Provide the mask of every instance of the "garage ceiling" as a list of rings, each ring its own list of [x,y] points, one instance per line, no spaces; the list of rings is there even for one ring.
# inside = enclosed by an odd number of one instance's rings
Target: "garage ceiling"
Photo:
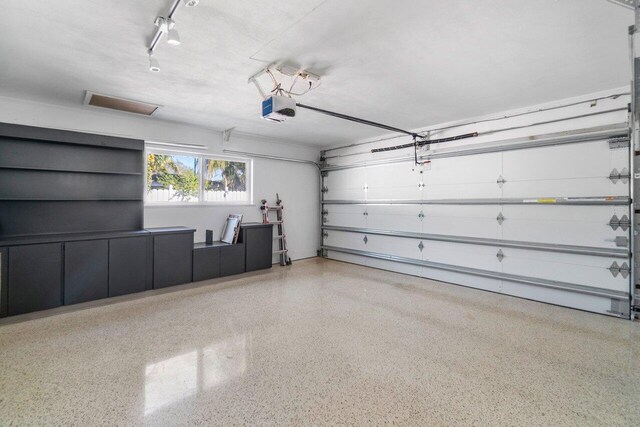
[[[165,105],[154,117],[219,129],[229,128],[319,146],[327,146],[380,135],[383,131],[326,117],[307,111],[282,125],[259,120],[259,98],[256,90],[246,79],[271,61],[290,60],[323,76],[323,85],[300,100],[307,104],[405,128],[415,128],[627,85],[630,80],[627,45],[627,27],[633,23],[633,12],[603,0],[547,0],[525,1],[485,0],[463,1],[439,0],[317,0],[273,1],[201,0],[197,8],[179,10],[176,19],[183,45],[175,47],[162,42],[156,55],[162,65],[161,73],[149,73],[146,46],[154,30],[153,19],[167,10],[172,0],[60,0],[43,2],[7,2],[3,8],[3,28],[0,43],[0,95],[70,106],[81,106],[86,90]]]

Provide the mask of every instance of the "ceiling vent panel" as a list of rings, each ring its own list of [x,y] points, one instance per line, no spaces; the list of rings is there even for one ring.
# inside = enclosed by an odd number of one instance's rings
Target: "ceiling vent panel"
[[[89,105],[94,107],[105,108],[125,112],[149,116],[153,115],[162,106],[144,102],[126,99],[87,91],[84,102],[85,105]]]

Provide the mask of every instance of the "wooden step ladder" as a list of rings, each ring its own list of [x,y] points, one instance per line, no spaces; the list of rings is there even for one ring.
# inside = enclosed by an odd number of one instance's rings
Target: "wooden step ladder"
[[[278,250],[273,251],[274,254],[278,254],[280,259],[280,265],[283,266],[293,264],[288,254],[286,235],[284,229],[283,208],[282,201],[279,197],[278,193],[276,193],[276,206],[268,206],[266,199],[261,200],[262,204],[260,208],[262,211],[263,219],[263,223],[277,224],[276,233],[273,238],[278,241]],[[269,213],[274,211],[276,212],[276,221],[270,221],[269,217]]]

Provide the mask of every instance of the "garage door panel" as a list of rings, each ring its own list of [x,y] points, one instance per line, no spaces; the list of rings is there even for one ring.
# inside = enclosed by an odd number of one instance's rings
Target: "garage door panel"
[[[421,205],[369,205],[367,208],[367,220],[368,228],[395,231],[418,232],[422,232],[422,221],[419,216],[421,209]]]
[[[366,172],[365,168],[354,168],[350,169],[331,171],[324,179],[324,185],[328,190],[325,194],[326,199],[336,200],[365,199]]]
[[[423,200],[497,198],[501,197],[501,188],[496,184],[501,172],[501,153],[492,153],[483,155],[432,160],[430,169],[424,171],[423,176],[424,189],[423,194]]]
[[[324,245],[342,248],[358,250],[368,250],[363,240],[364,235],[355,233],[346,232],[330,230],[326,232],[326,236],[324,241]]]
[[[378,259],[368,259],[368,266],[384,270],[396,272],[409,275],[421,277],[422,275],[422,268],[418,266],[411,265],[390,261]]]
[[[614,261],[621,265],[625,260],[602,257],[536,251],[505,248],[503,252],[505,256],[502,262],[503,271],[506,273],[576,284],[617,291],[628,291],[629,285],[628,278],[626,279],[619,274],[615,278],[608,269]]]
[[[579,206],[512,205],[503,207],[503,215],[505,219],[502,225],[503,239],[512,240],[584,246],[607,247],[612,248],[616,247],[615,237],[629,234],[620,228],[614,231],[608,224],[613,215],[617,212],[620,219],[624,214],[625,210],[609,206]]]
[[[421,200],[423,191],[417,184],[410,186],[390,186],[382,188],[370,187],[366,190],[366,197],[368,201],[381,200]]]
[[[418,247],[419,242],[413,239],[392,236],[366,235],[367,239],[366,250],[372,252],[420,260],[422,259],[422,254]],[[356,238],[363,239],[365,235],[359,234],[355,234]]]
[[[413,187],[417,188],[421,180],[420,169],[410,162],[372,166],[368,166],[366,176],[367,176],[366,183],[369,188]]]
[[[364,205],[325,205],[324,209],[329,213],[325,216],[326,220],[325,225],[336,226],[352,227],[365,228],[367,225],[367,218],[364,214],[366,210]]]
[[[502,167],[502,153],[490,153],[472,156],[452,157],[432,160],[428,169],[423,172],[423,182],[427,185],[439,185],[455,183],[457,184],[472,183],[491,183],[495,184],[500,174]]]
[[[496,206],[468,205],[423,205],[423,212],[425,216],[423,220],[423,232],[433,234],[443,234],[460,236],[494,238],[499,238],[500,227],[496,219],[501,210]]]
[[[525,284],[503,281],[503,293],[529,299],[553,304],[568,307],[604,314],[610,314],[612,299],[571,292]]]
[[[628,196],[628,186],[620,181],[616,184],[607,178],[599,177],[594,177],[590,178],[556,179],[539,180],[517,181],[507,181],[503,186],[503,197],[508,198],[537,198],[560,197],[590,197],[613,196]]]
[[[422,277],[451,284],[456,284],[474,288],[496,292],[501,292],[501,280],[496,279],[480,277],[467,274],[451,272],[425,267],[422,271]]]
[[[421,195],[423,200],[454,199],[469,199],[500,198],[502,194],[502,191],[495,182],[493,183],[473,183],[455,184],[457,183],[433,185],[435,184],[426,184]]]
[[[496,255],[499,249],[487,246],[423,240],[424,249],[422,250],[423,258],[427,261],[451,265],[500,272],[501,266]]]
[[[599,177],[603,178],[609,176],[614,164],[619,162],[621,167],[625,167],[626,158],[615,150],[610,150],[607,140],[601,140],[577,145],[573,144],[544,147],[503,152],[503,176],[508,182],[524,180],[536,180],[545,179],[549,180],[583,178]]]
[[[355,264],[368,266],[368,259],[364,257],[340,252],[336,251],[328,251],[327,255],[329,259],[351,263]]]
[[[360,187],[345,187],[347,188],[330,187],[326,186],[327,190],[325,194],[325,200],[365,200],[367,196],[364,186]]]

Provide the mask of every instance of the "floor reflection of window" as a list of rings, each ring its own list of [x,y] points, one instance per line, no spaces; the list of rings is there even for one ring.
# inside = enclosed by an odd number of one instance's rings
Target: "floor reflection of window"
[[[145,376],[145,416],[160,408],[175,402],[196,393],[198,384],[198,352],[194,351],[185,354],[161,361],[147,366]]]
[[[248,353],[250,349],[250,336],[240,335],[220,340],[206,347],[148,365],[145,372],[145,416],[153,413],[157,410],[196,394],[220,385],[233,378],[242,376],[247,368]]]
[[[247,357],[247,348],[245,336],[241,335],[222,340],[204,348],[202,352],[202,372],[203,388],[208,389],[219,385],[227,381],[232,378],[241,376],[246,371]]]

